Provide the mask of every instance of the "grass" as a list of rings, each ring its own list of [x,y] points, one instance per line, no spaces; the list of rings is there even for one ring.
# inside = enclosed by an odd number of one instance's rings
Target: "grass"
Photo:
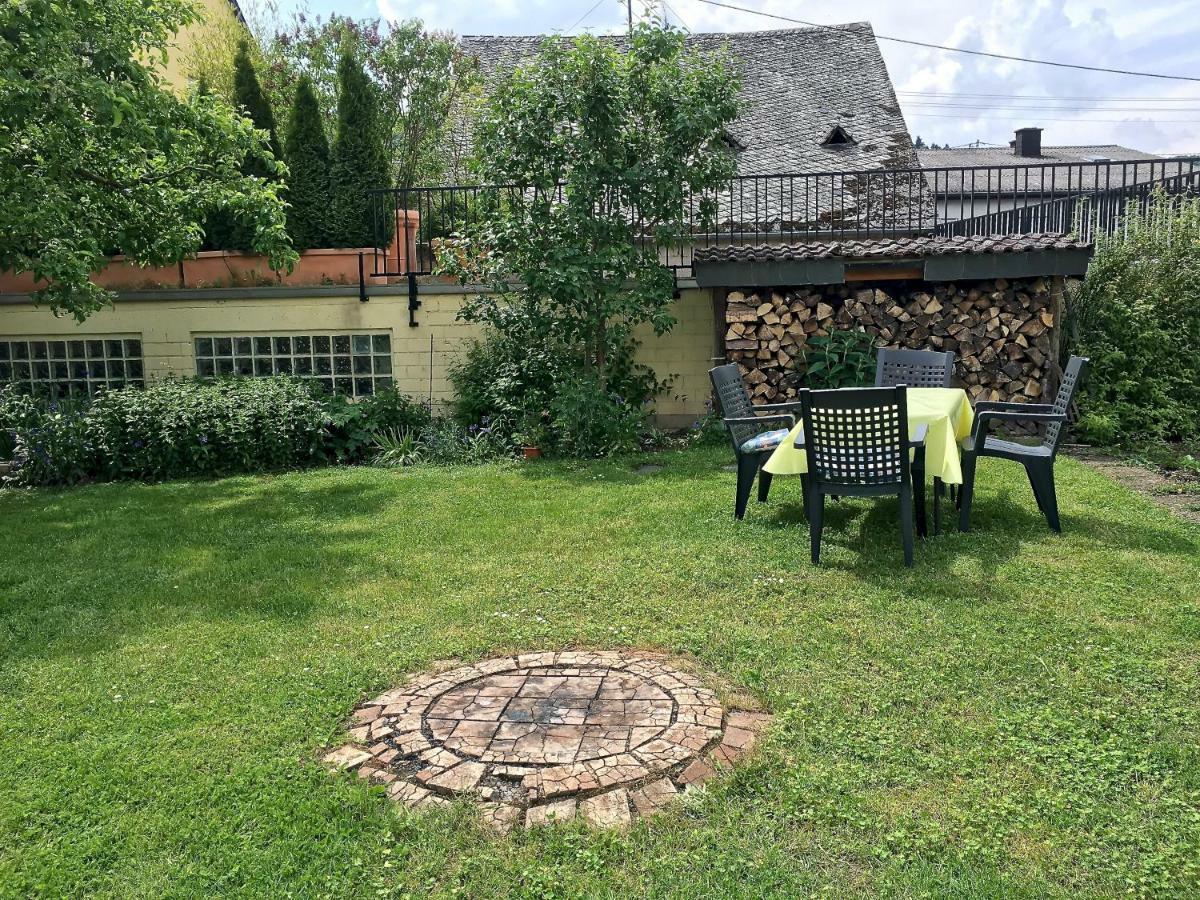
[[[742,525],[731,521],[733,478],[719,449],[655,456],[663,471],[638,476],[635,460],[404,470],[339,469],[191,484],[95,486],[71,491],[0,493],[0,896],[268,897],[865,896],[995,897],[1174,896],[1200,893],[1200,531],[1069,459],[1058,464],[1065,535],[1048,533],[1019,470],[987,460],[981,468],[973,534],[952,533],[919,545],[915,569],[902,569],[894,502],[843,502],[830,509],[824,565],[810,567],[796,485],[783,479]],[[315,762],[356,701],[437,660],[569,646],[660,648],[688,656],[775,712],[776,726],[762,753],[732,775],[626,835],[563,827],[491,838],[465,806],[413,816],[353,777],[330,775]]]

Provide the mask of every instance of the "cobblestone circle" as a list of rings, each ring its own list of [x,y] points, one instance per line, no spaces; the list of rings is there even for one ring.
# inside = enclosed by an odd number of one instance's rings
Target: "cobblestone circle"
[[[641,652],[566,651],[531,653],[493,659],[441,673],[422,675],[357,707],[349,731],[352,742],[325,754],[326,764],[386,784],[391,798],[416,808],[448,803],[456,795],[469,796],[480,806],[487,822],[500,831],[581,817],[594,826],[622,827],[665,806],[681,791],[699,785],[749,751],[770,720],[765,714],[726,709],[700,679],[671,665],[665,656]]]

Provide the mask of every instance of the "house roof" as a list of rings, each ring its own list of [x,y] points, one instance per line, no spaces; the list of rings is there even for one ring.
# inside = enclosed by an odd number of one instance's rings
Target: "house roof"
[[[900,107],[872,29],[868,23],[853,23],[830,28],[807,28],[752,32],[691,34],[686,37],[687,46],[709,52],[727,46],[740,75],[740,116],[727,130],[737,149],[738,173],[743,175],[914,167],[919,163]],[[462,49],[478,59],[485,90],[521,63],[535,56],[543,37],[463,36]],[[832,148],[821,144],[838,125],[854,140]],[[605,36],[621,48],[629,46],[626,36]]]
[[[1187,172],[1186,164],[1181,172],[1175,164],[1161,162],[1163,157],[1117,145],[1079,145],[1075,146],[1044,146],[1040,157],[1023,157],[1015,155],[1011,147],[917,150],[921,166],[929,169],[995,167],[993,171],[957,172],[941,173],[936,177],[927,174],[927,181],[938,194],[985,191],[1021,194],[1046,194],[1053,188],[1060,191],[1101,190],[1160,180],[1165,176]]]
[[[699,247],[694,251],[694,263],[767,262],[785,262],[827,259],[866,260],[889,259],[909,259],[966,254],[977,255],[1022,253],[1053,250],[1087,250],[1091,244],[1059,234],[1038,234],[1034,235],[1005,235],[937,237],[924,236],[861,240],[817,241],[793,244],[765,244],[754,246],[721,246]]]

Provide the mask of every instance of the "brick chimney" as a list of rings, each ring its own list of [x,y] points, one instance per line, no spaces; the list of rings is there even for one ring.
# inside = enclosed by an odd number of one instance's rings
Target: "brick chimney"
[[[1043,129],[1034,127],[1028,127],[1015,130],[1015,140],[1012,144],[1016,157],[1037,158],[1041,156],[1041,136]]]

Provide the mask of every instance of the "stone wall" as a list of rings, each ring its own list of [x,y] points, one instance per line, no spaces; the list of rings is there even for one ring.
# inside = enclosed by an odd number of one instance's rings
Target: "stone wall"
[[[1064,278],[1057,277],[949,283],[905,281],[864,282],[856,284],[734,291],[727,295],[725,310],[725,350],[727,359],[739,363],[758,405],[794,397],[799,386],[808,338],[839,329],[861,328],[876,337],[876,346],[954,351],[957,357],[955,383],[964,387],[974,400],[1037,401],[1057,388],[1059,324],[1063,308]]]

